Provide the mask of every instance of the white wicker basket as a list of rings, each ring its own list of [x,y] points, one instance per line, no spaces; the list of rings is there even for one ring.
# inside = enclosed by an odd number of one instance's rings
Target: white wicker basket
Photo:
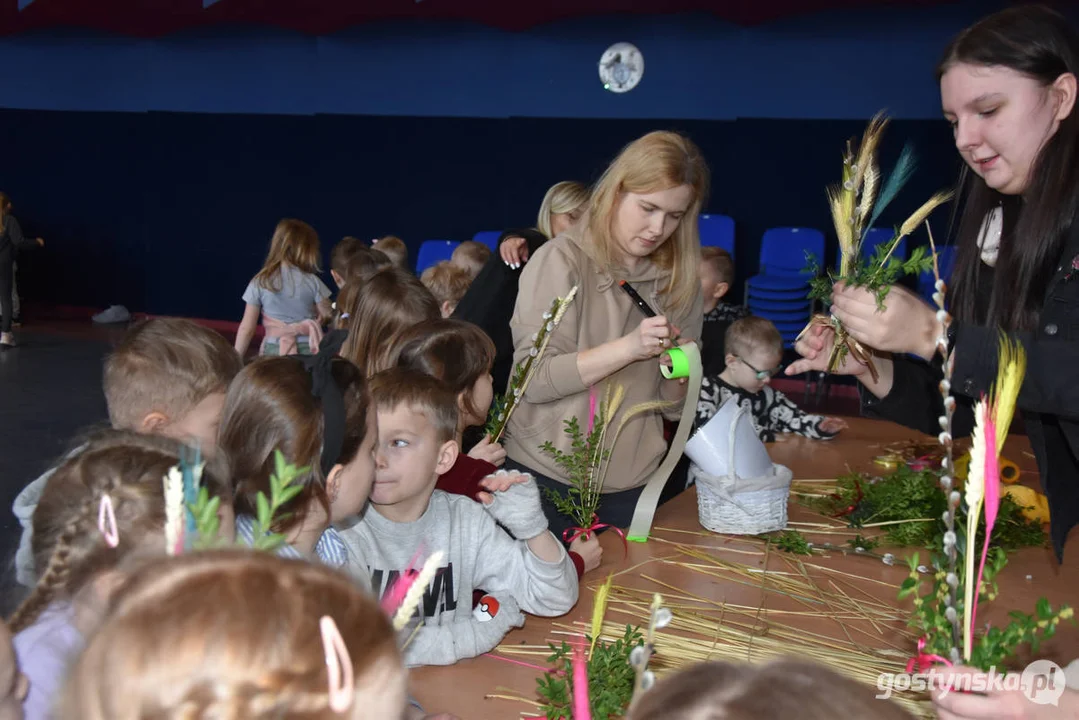
[[[699,519],[702,526],[713,532],[731,534],[756,535],[786,528],[789,493],[792,474],[789,469],[781,465],[774,465],[774,474],[763,478],[743,479],[729,476],[719,478],[705,474],[695,465],[691,465],[690,474],[697,484]]]
[[[729,453],[726,463],[728,471],[725,476],[714,476],[707,473],[694,462],[690,464],[689,476],[697,484],[699,519],[702,526],[711,531],[719,533],[753,535],[785,529],[788,518],[787,512],[792,472],[784,466],[773,463],[768,473],[759,477],[747,478],[738,477],[735,470],[736,464],[734,456],[736,450],[735,433],[738,422],[746,410],[739,407],[730,423],[728,443]]]

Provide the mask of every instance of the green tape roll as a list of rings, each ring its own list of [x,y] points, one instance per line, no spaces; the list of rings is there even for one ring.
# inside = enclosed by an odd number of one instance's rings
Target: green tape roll
[[[661,373],[665,379],[675,379],[688,378],[690,375],[690,363],[684,351],[680,346],[666,351],[666,355],[671,359],[671,368],[661,365]]]

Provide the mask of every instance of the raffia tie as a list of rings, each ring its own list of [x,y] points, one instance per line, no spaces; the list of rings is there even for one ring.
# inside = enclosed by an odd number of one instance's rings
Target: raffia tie
[[[829,372],[834,372],[838,366],[844,352],[848,353],[858,362],[868,368],[874,382],[879,381],[879,374],[873,362],[872,355],[860,342],[850,336],[840,322],[835,317],[824,314],[816,314],[798,336],[799,341],[813,326],[822,326],[832,328],[835,333],[835,340],[827,368]]]

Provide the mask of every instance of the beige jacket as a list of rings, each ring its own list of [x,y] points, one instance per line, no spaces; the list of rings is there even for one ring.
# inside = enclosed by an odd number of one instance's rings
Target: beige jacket
[[[588,221],[582,219],[574,228],[543,245],[527,263],[520,278],[518,297],[511,323],[515,351],[514,366],[523,362],[554,298],[564,296],[577,284],[577,295],[551,339],[519,406],[511,417],[504,445],[510,458],[558,481],[569,482],[565,473],[540,447],[547,440],[564,453],[570,451],[571,440],[565,433],[565,420],[576,415],[584,431],[589,411],[589,391],[577,370],[577,353],[622,337],[637,327],[645,316],[616,282],[625,278],[651,307],[662,313],[666,310],[657,292],[667,273],[645,258],[634,272],[615,278],[600,268],[581,248]],[[602,400],[608,381],[624,386],[626,396],[612,424],[606,445],[612,451],[603,491],[611,492],[636,488],[658,467],[668,448],[663,436],[662,414],[655,411],[642,413],[627,423],[612,449],[609,441],[621,420],[623,412],[640,403],[662,399],[661,384],[678,382],[663,380],[657,359],[634,362],[600,382],[598,389]],[[699,291],[688,316],[668,318],[681,329],[683,338],[699,340],[703,322],[702,297]],[[678,418],[682,402],[664,412],[668,417]]]

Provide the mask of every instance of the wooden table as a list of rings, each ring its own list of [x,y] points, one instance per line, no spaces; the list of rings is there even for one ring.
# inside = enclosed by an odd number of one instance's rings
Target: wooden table
[[[534,714],[526,703],[484,697],[500,693],[535,698],[536,680],[543,672],[506,661],[507,657],[544,666],[543,657],[521,657],[503,652],[521,646],[546,644],[568,625],[590,620],[594,589],[614,572],[616,585],[672,596],[693,596],[728,605],[757,608],[760,616],[802,629],[805,633],[879,648],[896,647],[896,673],[903,670],[898,650],[913,655],[913,645],[903,622],[871,623],[831,617],[784,614],[804,611],[805,605],[721,575],[699,573],[673,562],[686,559],[679,546],[752,567],[783,573],[791,570],[792,556],[766,549],[760,541],[705,532],[698,522],[696,492],[692,488],[658,510],[651,540],[645,544],[630,543],[627,556],[619,538],[611,531],[600,536],[604,552],[602,567],[583,578],[579,604],[566,616],[551,619],[528,616],[525,627],[511,632],[497,651],[504,659],[485,656],[461,662],[451,667],[423,667],[412,672],[413,693],[429,712],[452,712],[464,720],[500,720]],[[773,461],[793,469],[795,480],[833,478],[848,470],[879,470],[872,462],[890,442],[923,437],[893,424],[853,418],[851,427],[830,443],[786,435],[768,448]],[[1001,596],[984,611],[987,622],[1004,621],[1007,610],[1033,611],[1036,600],[1044,595],[1054,606],[1079,603],[1079,532],[1073,534],[1064,566],[1057,564],[1049,548],[1028,548],[1009,555],[1009,564],[998,578]],[[915,551],[910,548],[893,549],[897,561],[891,568],[877,559],[832,553],[803,559],[809,573],[823,584],[839,578],[839,590],[853,596],[859,593],[896,608],[904,607],[896,600],[896,591],[908,572],[904,558]],[[1079,656],[1079,631],[1069,624],[1041,648],[1038,654],[1064,665]],[[1037,472],[1025,436],[1009,438],[1004,455],[1021,466],[1024,483],[1037,486]],[[792,523],[821,521],[822,517],[792,502],[789,515]],[[846,537],[806,534],[808,540],[843,545]],[[608,612],[610,621],[639,623],[634,618]]]

